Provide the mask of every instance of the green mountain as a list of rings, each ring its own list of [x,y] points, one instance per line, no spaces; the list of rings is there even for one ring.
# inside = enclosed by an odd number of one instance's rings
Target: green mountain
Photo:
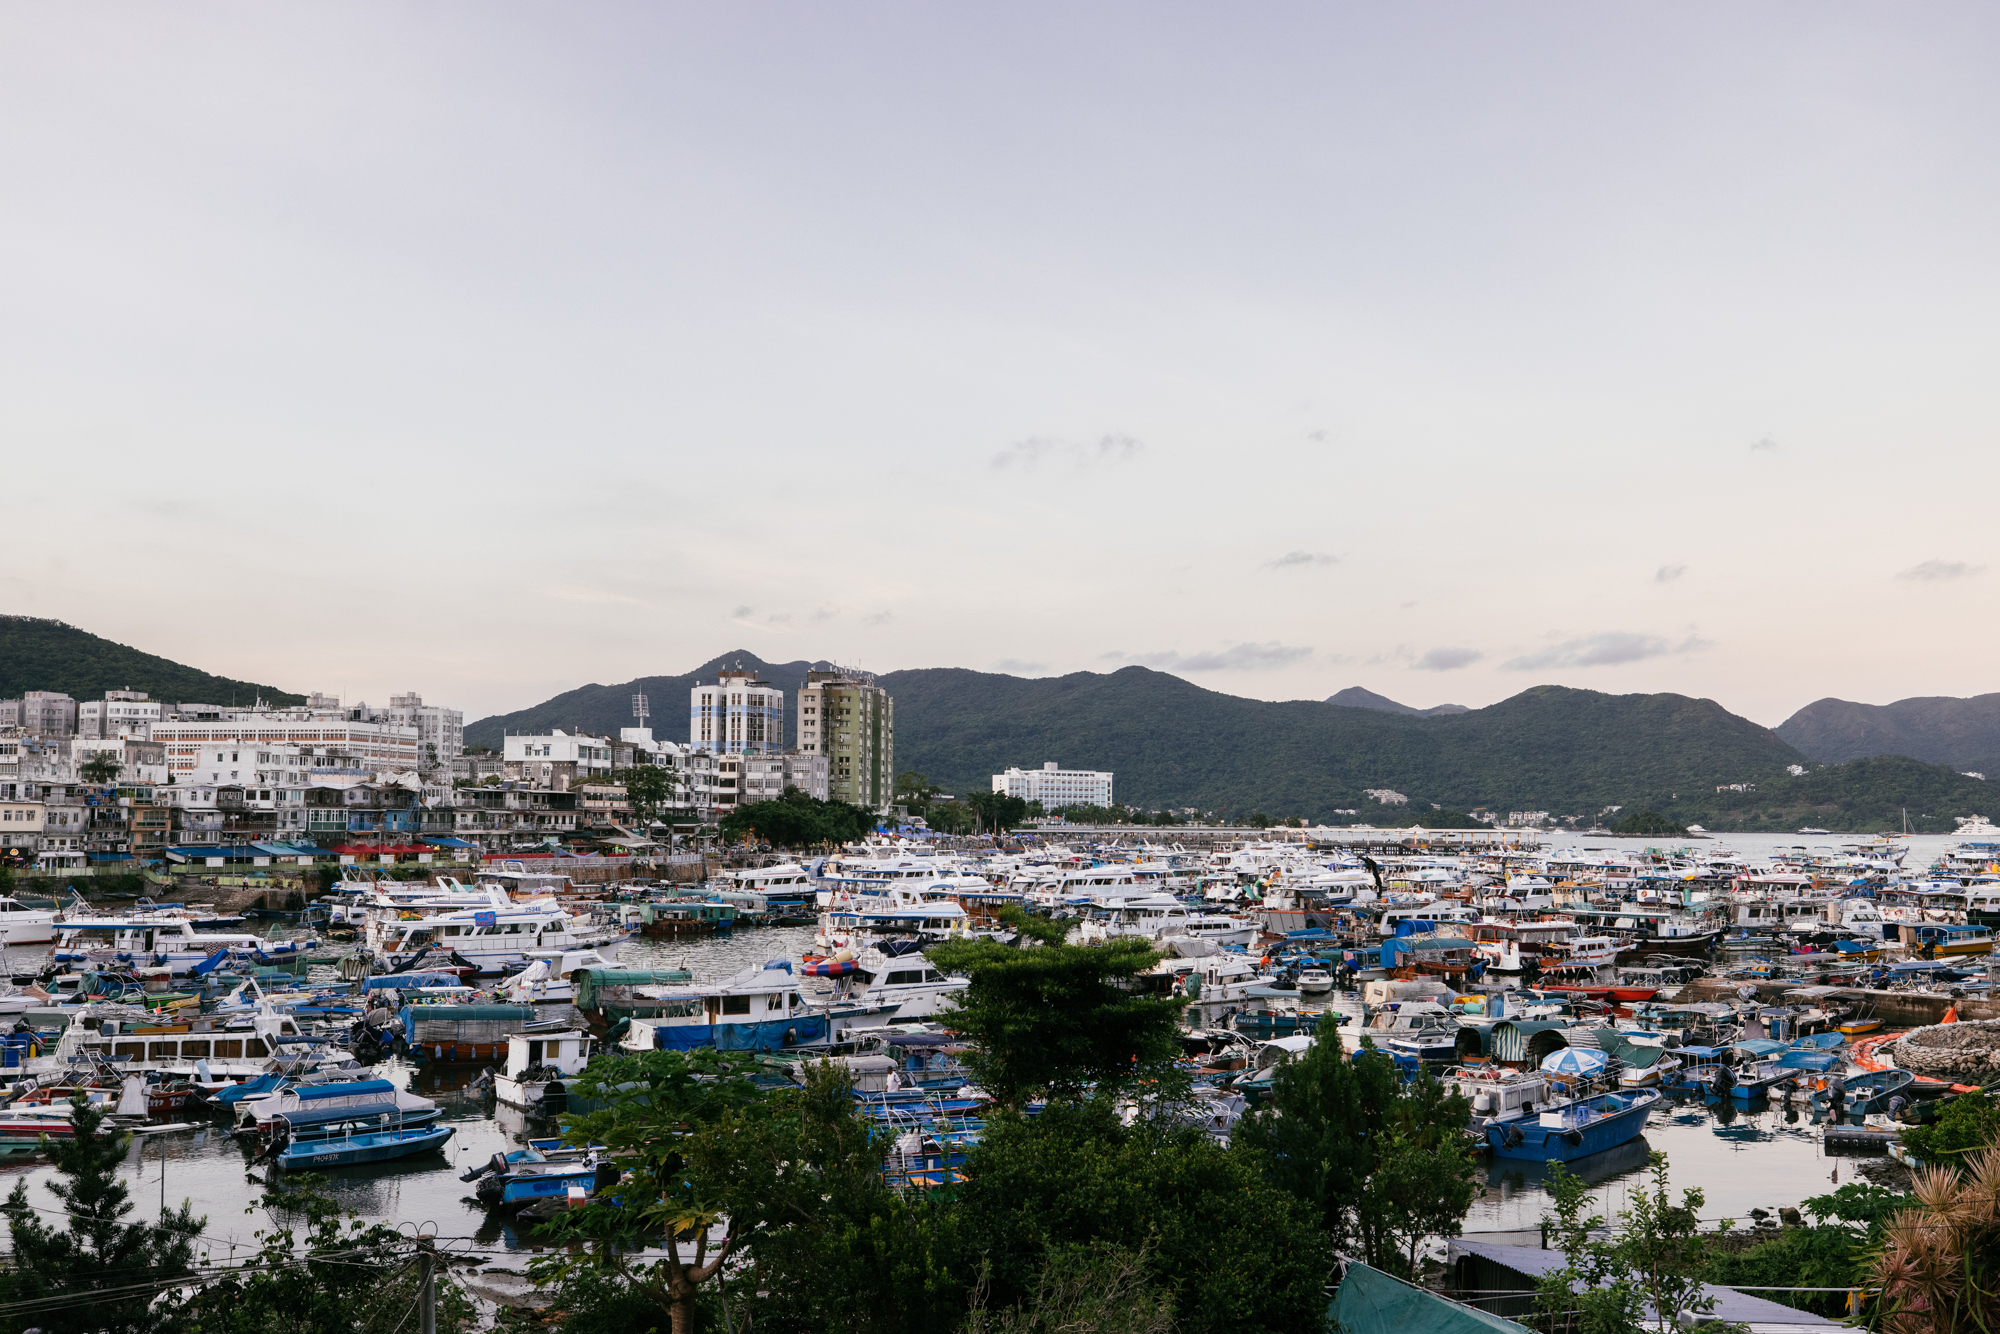
[[[305,696],[266,685],[219,676],[126,646],[55,620],[17,616],[0,616],[0,698],[17,698],[27,690],[59,691],[80,700],[101,698],[106,690],[136,689],[164,702],[249,703],[258,698],[281,704],[303,703]]]
[[[1444,704],[1422,709],[1403,704],[1361,687],[1356,686],[1346,688],[1327,699],[1326,703],[1350,707],[1371,709],[1417,716],[1435,716],[1469,711],[1465,705]]]
[[[1974,770],[2000,778],[2000,693],[1968,697],[1913,697],[1879,706],[1828,698],[1807,705],[1775,729],[1788,742],[1817,761],[1836,762],[1878,755],[1901,755],[1962,770]]]
[[[657,738],[687,742],[689,691],[699,680],[712,682],[720,669],[739,668],[754,671],[787,692],[787,707],[791,707],[808,670],[827,668],[826,661],[772,664],[742,650],[716,656],[694,671],[682,675],[644,677],[616,685],[588,684],[529,708],[478,720],[465,728],[466,745],[500,749],[505,734],[546,733],[555,728],[616,737],[621,728],[633,726],[632,695],[647,694],[651,715],[649,721]],[[786,737],[788,744],[795,738],[788,718]]]
[[[1551,686],[1536,687],[1488,708],[1427,717],[1313,701],[1266,702],[1224,695],[1146,668],[1129,667],[1107,675],[1088,673],[1032,680],[952,669],[895,672],[880,678],[896,700],[898,769],[919,769],[949,792],[984,788],[999,769],[1057,760],[1066,766],[1113,770],[1119,799],[1134,804],[1332,818],[1339,808],[1382,811],[1364,789],[1388,789],[1451,809],[1536,809],[1593,816],[1605,805],[1632,805],[1684,789],[1756,781],[1804,759],[1769,731],[1712,703],[1674,695],[1615,696]]]
[[[984,791],[999,770],[1048,762],[1115,771],[1118,798],[1127,804],[1356,822],[1442,809],[1542,810],[1590,824],[1609,806],[1651,811],[1713,830],[1823,828],[1862,831],[1900,828],[1905,807],[1913,829],[1950,831],[1954,814],[1989,813],[1985,785],[1941,767],[1901,758],[1816,767],[1775,733],[1709,701],[1668,694],[1621,696],[1543,685],[1486,708],[1428,715],[1335,701],[1262,701],[1221,694],[1158,671],[1130,666],[1119,671],[1032,679],[952,668],[894,671],[878,678],[895,700],[897,769],[921,771],[948,793]],[[530,709],[478,721],[467,728],[468,743],[498,745],[504,732],[579,729],[610,735],[630,723],[630,695],[650,695],[656,736],[684,741],[686,690],[723,667],[740,665],[793,692],[813,663],[771,664],[741,650],[712,659],[692,673],[581,687]],[[1382,806],[1365,789],[1390,789],[1410,797],[1410,806]],[[1736,784],[1754,791],[1716,792]]]

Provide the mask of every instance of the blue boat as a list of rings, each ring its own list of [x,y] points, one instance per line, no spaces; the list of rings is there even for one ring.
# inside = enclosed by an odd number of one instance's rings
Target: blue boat
[[[1605,1093],[1489,1122],[1485,1128],[1488,1141],[1497,1156],[1534,1161],[1574,1161],[1623,1145],[1642,1133],[1651,1111],[1661,1098],[1658,1090],[1642,1089],[1631,1092]]]
[[[453,1135],[453,1127],[431,1125],[405,1126],[390,1117],[383,1117],[370,1129],[368,1123],[352,1121],[300,1128],[298,1136],[284,1140],[270,1158],[273,1170],[286,1171],[311,1170],[392,1161],[440,1149]]]

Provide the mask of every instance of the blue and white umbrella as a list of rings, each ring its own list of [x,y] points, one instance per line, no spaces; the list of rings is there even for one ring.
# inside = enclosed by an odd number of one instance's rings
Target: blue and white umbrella
[[[1540,1068],[1544,1073],[1590,1076],[1602,1073],[1609,1064],[1609,1056],[1599,1049],[1566,1047],[1551,1054],[1542,1061]]]

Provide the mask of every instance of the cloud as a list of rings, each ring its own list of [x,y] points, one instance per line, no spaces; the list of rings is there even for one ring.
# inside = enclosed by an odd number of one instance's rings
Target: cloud
[[[1983,572],[1985,567],[1960,562],[1931,559],[1896,574],[1897,579],[1906,580],[1936,582],[1950,581],[1969,577]]]
[[[1430,649],[1418,658],[1412,667],[1417,670],[1446,671],[1461,669],[1481,659],[1484,655],[1481,651],[1462,647],[1442,647]]]
[[[1325,567],[1337,563],[1338,557],[1326,554],[1310,553],[1302,551],[1292,551],[1280,557],[1264,562],[1263,567],[1269,569],[1282,569],[1308,567]]]
[[[1556,668],[1622,665],[1657,657],[1689,653],[1712,647],[1712,642],[1692,636],[1675,644],[1659,637],[1625,632],[1607,632],[1568,641],[1534,653],[1511,659],[1502,664],[1503,669],[1518,671]]]
[[[875,626],[884,624],[892,619],[892,613],[888,611],[882,611],[870,615],[863,618],[861,624],[868,626]]]
[[[1263,644],[1243,643],[1224,649],[1184,655],[1176,651],[1163,651],[1128,655],[1121,652],[1107,653],[1103,658],[1152,667],[1160,670],[1193,672],[1270,670],[1289,666],[1311,656],[1311,647],[1288,646],[1273,642]]]
[[[1751,443],[1748,447],[1751,452],[1776,453],[1780,447],[1773,437],[1767,435]]]
[[[1033,676],[1046,674],[1049,669],[1047,664],[1013,659],[1003,659],[995,664],[995,671],[1012,675]]]
[[[1046,459],[1066,459],[1078,468],[1094,463],[1118,463],[1130,461],[1144,451],[1144,445],[1137,437],[1111,432],[1090,443],[1064,441],[1048,437],[1032,437],[1015,442],[992,457],[990,466],[997,470],[1016,468],[1025,471],[1032,470]]]
[[[1315,442],[1323,443],[1329,439],[1327,430],[1321,429],[1317,429],[1306,433],[1306,438]]]
[[[1660,567],[1656,572],[1655,581],[1660,583],[1671,582],[1678,579],[1686,572],[1688,567],[1684,564],[1668,564]]]
[[[748,619],[754,615],[754,608],[747,605],[740,605],[731,612],[731,619]]]

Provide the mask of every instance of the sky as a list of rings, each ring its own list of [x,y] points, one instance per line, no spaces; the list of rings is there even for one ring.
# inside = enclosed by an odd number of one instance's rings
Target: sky
[[[1539,683],[1704,696],[1768,725],[1823,695],[1870,701],[2000,690],[1992,606],[2000,586],[1995,309],[2000,309],[2000,10],[1981,4],[878,4],[448,3],[15,5],[0,8],[0,613],[46,616],[224,675],[378,702],[403,689],[484,717],[587,683],[685,671],[728,649],[888,670],[946,665],[1037,676],[1145,664],[1239,696],[1318,699],[1355,684],[1413,704],[1488,704]]]

